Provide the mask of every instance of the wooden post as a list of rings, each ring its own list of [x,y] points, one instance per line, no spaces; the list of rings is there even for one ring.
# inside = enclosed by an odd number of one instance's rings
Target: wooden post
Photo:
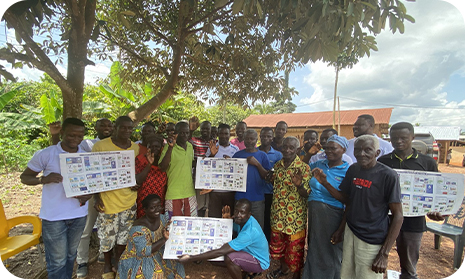
[[[335,115],[336,107],[336,102],[337,90],[338,78],[339,68],[340,67],[336,66],[336,73],[334,89],[334,93],[333,108],[333,124],[332,126],[334,130],[336,127],[336,119]]]
[[[341,123],[340,114],[340,100],[338,95],[337,99],[338,103],[338,130],[337,128],[338,132],[338,135],[340,135],[340,121]]]

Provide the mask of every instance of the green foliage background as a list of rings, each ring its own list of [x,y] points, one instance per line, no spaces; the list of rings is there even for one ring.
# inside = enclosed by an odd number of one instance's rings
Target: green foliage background
[[[50,145],[50,136],[47,124],[57,121],[62,121],[63,103],[58,87],[53,80],[46,74],[38,81],[28,81],[4,83],[0,86],[0,144],[2,148],[0,152],[0,173],[24,170],[27,163],[35,152]],[[134,140],[139,137],[140,127],[147,121],[152,121],[157,127],[160,123],[174,122],[186,120],[196,115],[201,121],[208,120],[215,126],[221,123],[226,123],[232,127],[252,114],[285,113],[293,112],[296,107],[292,102],[281,100],[269,102],[265,104],[259,104],[252,108],[248,107],[242,107],[232,104],[208,106],[193,94],[179,92],[171,97],[135,129]],[[122,81],[117,77],[120,65],[115,61],[109,76],[100,86],[92,85],[85,85],[83,108],[83,120],[86,124],[87,133],[86,138],[92,138],[96,136],[93,127],[97,119],[104,117],[114,121],[118,116],[125,115],[149,98],[148,94],[155,85],[147,83],[142,85],[135,83],[123,86]]]

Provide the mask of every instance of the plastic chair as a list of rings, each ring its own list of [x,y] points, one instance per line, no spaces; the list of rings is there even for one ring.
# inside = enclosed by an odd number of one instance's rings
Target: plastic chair
[[[40,243],[40,240],[42,228],[42,224],[40,218],[33,216],[25,216],[15,217],[10,219],[6,219],[4,208],[2,203],[0,199],[0,252],[1,260],[4,261],[20,252]],[[33,226],[33,230],[32,234],[27,234],[9,237],[9,232],[12,228],[18,225],[24,223],[31,223]],[[39,252],[40,261],[43,262],[42,252],[40,248],[41,247],[37,247]]]
[[[465,216],[465,198],[464,198],[461,206],[457,213],[453,215],[447,216],[443,224],[434,223],[430,222],[427,223],[427,231],[434,233],[434,243],[435,249],[440,249],[440,244],[442,236],[444,236],[452,239],[454,243],[454,256],[453,260],[454,262],[453,267],[457,269],[460,267],[465,243],[465,228],[464,224]]]

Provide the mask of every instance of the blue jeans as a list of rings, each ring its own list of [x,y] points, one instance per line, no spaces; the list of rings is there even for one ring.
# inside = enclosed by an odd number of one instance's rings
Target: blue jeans
[[[86,216],[78,218],[56,221],[52,221],[42,220],[42,235],[45,248],[45,252],[48,276],[49,279],[68,279],[72,278],[73,268],[77,253],[77,249],[86,223]]]

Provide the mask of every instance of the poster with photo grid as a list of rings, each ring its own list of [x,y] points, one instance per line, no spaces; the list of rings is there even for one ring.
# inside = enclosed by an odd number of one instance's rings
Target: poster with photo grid
[[[195,189],[222,190],[242,192],[246,192],[247,172],[247,159],[203,158],[197,158],[197,163],[195,185]]]
[[[118,151],[87,153],[70,153],[60,154],[60,165],[66,197],[72,197],[102,192],[123,188],[136,186],[135,173],[135,158],[133,149],[126,151]]]
[[[440,212],[445,215],[455,214],[460,207],[464,196],[464,186],[465,176],[461,174],[430,172],[394,169],[398,172],[401,192],[403,211],[403,216],[421,216],[425,215],[429,212],[434,211]]]
[[[212,218],[194,217],[173,216],[171,220],[172,222],[169,229],[169,239],[166,241],[163,258],[166,259],[178,259],[178,256],[185,255],[195,255],[220,248],[225,244],[232,240],[233,224],[233,219]],[[210,260],[212,261],[220,261],[224,260],[223,256]]]

